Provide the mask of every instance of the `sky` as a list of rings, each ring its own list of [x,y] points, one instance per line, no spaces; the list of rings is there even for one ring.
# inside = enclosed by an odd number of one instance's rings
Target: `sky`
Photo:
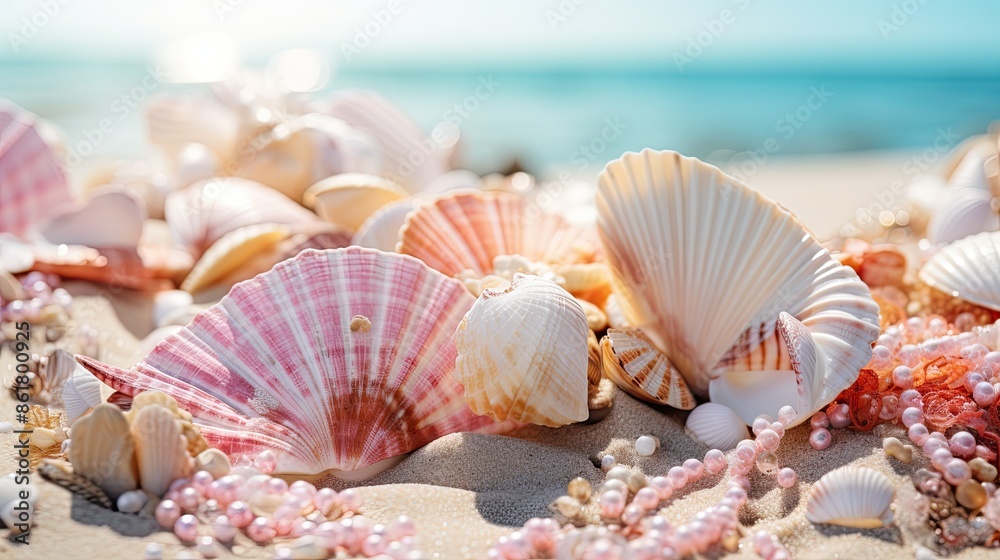
[[[656,69],[672,71],[748,71],[1000,75],[1000,50],[996,43],[996,27],[1000,19],[1000,1],[899,0],[892,2],[864,0],[769,2],[758,0],[722,0],[695,2],[643,0],[380,0],[351,2],[343,0],[172,0],[165,2],[130,0],[6,0],[0,14],[0,62],[17,63],[56,61],[107,63],[148,61],[163,43],[200,33],[218,33],[230,38],[245,61],[260,60],[284,48],[307,47],[320,49],[338,64],[358,70],[402,67],[464,70],[503,67],[523,69]],[[684,57],[699,61],[687,68]]]

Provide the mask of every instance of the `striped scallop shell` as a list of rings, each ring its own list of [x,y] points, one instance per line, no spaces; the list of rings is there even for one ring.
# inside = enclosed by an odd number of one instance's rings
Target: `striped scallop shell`
[[[466,398],[473,412],[490,416],[500,421],[512,420],[556,427],[588,419],[588,328],[586,315],[573,296],[550,280],[531,275],[515,274],[510,285],[504,290],[485,289],[457,328],[455,335],[458,357],[454,375],[464,388]]]
[[[308,250],[233,288],[220,303],[202,312],[187,326],[160,342],[146,358],[127,371],[79,355],[77,360],[116,390],[131,395],[150,389],[164,391],[191,413],[205,440],[234,458],[270,450],[278,456],[277,473],[317,474],[331,469],[343,476],[366,476],[390,465],[390,459],[413,450],[441,436],[455,432],[500,429],[490,418],[474,415],[465,402],[460,384],[451,377],[457,353],[451,335],[475,300],[457,280],[449,279],[412,258],[355,247],[324,251]]]
[[[409,193],[396,183],[380,177],[358,173],[344,173],[324,179],[310,187],[303,196],[303,203],[314,210],[321,217],[331,223],[355,232],[369,216],[386,205],[407,197]]]
[[[615,297],[629,324],[642,330],[681,372],[695,394],[717,400],[736,410],[748,424],[760,413],[776,415],[781,406],[791,405],[798,411],[800,423],[851,385],[871,355],[871,344],[878,335],[878,307],[853,270],[837,262],[789,212],[714,167],[676,153],[647,150],[627,154],[608,164],[598,179],[598,227],[612,274]],[[754,345],[774,336],[780,312],[786,312],[808,329],[811,342],[797,340],[818,352],[815,369],[784,370],[771,363],[752,375],[721,362],[751,353]],[[731,397],[749,389],[754,398]]]
[[[0,232],[8,232],[20,236],[25,235],[54,214],[58,207],[72,202],[73,198],[58,156],[40,133],[38,117],[4,100],[0,100],[0,191]]]
[[[176,479],[189,477],[193,472],[194,460],[187,452],[187,443],[182,433],[182,427],[171,410],[158,404],[138,409],[134,408],[128,413],[131,418],[131,432],[136,444],[136,458],[141,488],[151,495],[162,497]]]
[[[835,470],[826,474],[813,484],[808,497],[806,519],[813,523],[824,523],[856,528],[876,528],[891,524],[894,515],[891,507],[895,494],[895,489],[890,479],[880,472],[870,468],[847,466]]]
[[[78,364],[74,363],[74,369],[72,374],[65,382],[62,387],[61,394],[62,406],[66,413],[66,418],[68,425],[72,426],[75,421],[102,402],[101,388],[102,384],[95,376]]]
[[[470,269],[480,277],[493,273],[495,256],[520,255],[532,261],[554,264],[588,263],[597,261],[600,255],[598,243],[588,231],[568,225],[562,218],[542,211],[520,195],[498,192],[465,191],[446,194],[422,206],[408,216],[400,233],[399,252],[417,257],[450,277]]]
[[[606,376],[631,395],[654,403],[667,404],[676,408],[687,410],[693,408],[696,402],[681,374],[673,366],[665,355],[657,349],[642,332],[634,329],[622,330],[610,329],[601,342],[604,372]]]
[[[1000,264],[1000,232],[983,232],[960,240],[945,247],[927,261],[919,271],[920,280],[931,287],[950,295],[989,309],[1000,311]]]
[[[707,447],[725,451],[735,448],[740,441],[751,437],[746,424],[736,412],[724,405],[712,402],[707,402],[694,408],[688,417],[685,426],[685,430],[691,438]]]
[[[321,222],[317,216],[281,194],[258,183],[238,178],[211,178],[170,194],[167,198],[165,212],[172,236],[176,244],[186,249],[197,258],[201,257],[209,248],[226,234],[243,227],[269,223],[278,224],[300,228]]]
[[[96,484],[105,491],[112,500],[116,500],[123,492],[136,489],[139,484],[138,473],[136,468],[135,441],[125,416],[117,407],[106,403],[97,405],[91,412],[74,423],[71,433],[72,437],[68,455],[75,472]]]
[[[406,198],[386,205],[382,207],[367,218],[355,233],[351,244],[395,253],[399,241],[400,231],[406,220],[407,215],[417,207],[418,203],[415,198]]]

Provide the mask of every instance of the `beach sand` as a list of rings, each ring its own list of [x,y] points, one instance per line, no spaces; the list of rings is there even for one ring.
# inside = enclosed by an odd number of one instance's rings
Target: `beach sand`
[[[361,512],[382,523],[404,513],[415,520],[426,558],[484,558],[487,546],[531,517],[551,515],[546,506],[566,491],[566,482],[580,475],[596,485],[603,477],[597,465],[601,457],[611,453],[620,464],[635,465],[651,478],[690,457],[702,458],[707,449],[684,435],[685,412],[650,406],[618,391],[611,414],[598,424],[569,426],[558,429],[528,427],[507,436],[452,434],[417,450],[393,468],[365,482],[359,492],[366,502]],[[752,474],[750,500],[740,519],[749,530],[764,529],[775,533],[796,559],[913,558],[917,545],[929,545],[933,535],[916,520],[912,505],[916,495],[909,476],[924,464],[921,452],[909,466],[884,456],[880,439],[891,435],[906,440],[903,429],[880,425],[872,434],[836,429],[832,447],[816,452],[808,445],[809,424],[788,431],[778,452],[781,464],[796,469],[800,483],[793,489],[781,489],[771,478]],[[852,218],[855,209],[876,203],[873,192],[890,189],[894,180],[905,180],[903,165],[910,153],[881,153],[788,159],[769,162],[748,181],[796,213],[820,237],[828,236]],[[172,533],[162,532],[152,519],[101,509],[34,475],[41,492],[29,547],[0,540],[0,557],[26,560],[67,559],[141,558],[147,541],[163,543],[168,560],[184,550]],[[868,466],[886,474],[897,484],[896,523],[888,528],[864,530],[812,525],[803,517],[810,485],[830,469],[849,464]],[[102,329],[102,360],[126,368],[142,357],[138,341],[152,329],[149,297],[133,292],[112,293],[103,288],[74,284],[70,287],[77,296],[76,316]],[[708,476],[673,496],[665,511],[672,521],[680,522],[722,497],[725,475]],[[244,538],[222,557],[269,558],[273,547],[257,548]],[[638,457],[633,450],[636,437],[646,434],[656,435],[663,445],[652,457]],[[13,443],[10,433],[0,436],[0,472],[11,472]],[[6,390],[0,398],[0,420],[13,421],[13,400]],[[963,550],[956,558],[996,558],[996,552],[980,548]],[[0,367],[5,386],[9,385],[11,356],[5,353]],[[752,550],[741,550],[736,558],[756,558]]]

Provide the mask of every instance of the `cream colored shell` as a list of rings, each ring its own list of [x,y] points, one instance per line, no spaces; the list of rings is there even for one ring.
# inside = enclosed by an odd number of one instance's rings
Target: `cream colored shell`
[[[731,409],[724,405],[712,402],[708,402],[698,406],[693,410],[686,421],[685,430],[691,438],[707,447],[724,451],[732,449],[742,440],[750,438],[750,433],[742,419]]]
[[[314,210],[318,215],[329,222],[352,231],[358,230],[367,218],[386,205],[405,198],[410,194],[404,188],[389,180],[376,176],[358,173],[344,173],[323,179],[307,189],[303,196],[303,203]]]
[[[100,404],[88,415],[80,419],[72,426],[69,459],[73,466],[74,472],[88,479],[105,491],[112,500],[116,500],[122,493],[138,488],[138,481],[134,438],[124,415],[116,406],[108,404]]]
[[[162,497],[176,479],[191,476],[193,465],[193,460],[187,451],[187,443],[182,433],[182,429],[173,412],[164,406],[150,405],[139,409],[132,419],[131,433],[136,442],[136,458],[142,488],[151,495]]]
[[[806,517],[811,523],[824,523],[856,528],[875,528],[890,524],[893,519],[892,503],[895,495],[895,490],[891,481],[883,474],[871,468],[848,466],[829,472],[818,480],[811,488],[808,499]]]
[[[949,245],[933,256],[919,271],[919,279],[930,286],[947,294],[987,308],[1000,311],[1000,236],[1000,232],[987,232],[970,236]]]

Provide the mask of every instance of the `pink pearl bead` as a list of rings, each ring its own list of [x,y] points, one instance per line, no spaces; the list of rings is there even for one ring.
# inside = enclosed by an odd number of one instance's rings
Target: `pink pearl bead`
[[[694,482],[698,480],[703,476],[705,469],[701,461],[691,458],[684,461],[682,465],[686,471],[688,476],[688,482]]]
[[[898,408],[901,412],[908,408],[913,407],[920,409],[922,409],[922,396],[916,389],[907,389],[900,394]]]
[[[849,414],[849,409],[848,405],[844,403],[836,404],[832,412],[828,413],[831,425],[834,429],[842,429],[847,427],[852,423]]]
[[[966,459],[971,459],[975,454],[975,449],[977,444],[975,438],[971,433],[963,431],[959,431],[952,436],[949,443],[949,448],[954,455]]]
[[[762,431],[769,428],[771,423],[766,419],[762,417],[759,417],[754,420],[752,427],[752,433],[756,436]]]
[[[660,501],[668,500],[672,495],[673,491],[673,483],[666,477],[658,476],[649,481],[650,486],[655,489],[658,494]]]
[[[757,452],[757,446],[755,442],[750,440],[743,440],[737,445],[736,452],[736,459],[749,463],[751,463],[755,460]]]
[[[725,493],[725,497],[735,499],[741,506],[746,503],[747,497],[747,493],[742,487],[738,486],[730,486]]]
[[[256,544],[263,545],[269,543],[276,535],[275,529],[271,527],[267,519],[260,517],[256,517],[246,529],[246,533]]]
[[[727,463],[725,455],[721,450],[716,449],[712,449],[705,453],[704,465],[707,472],[714,475],[725,470]]]
[[[247,503],[240,501],[234,501],[226,508],[226,515],[233,526],[241,529],[247,527],[254,520],[254,516]]]
[[[735,475],[747,475],[755,464],[755,460],[750,462],[743,461],[740,457],[736,457],[734,461],[729,466],[730,472]]]
[[[387,528],[387,536],[392,540],[398,540],[407,536],[415,536],[417,528],[413,520],[406,516],[398,516]],[[545,520],[539,520],[544,527],[549,527]]]
[[[184,512],[195,512],[200,504],[201,497],[198,491],[192,487],[187,487],[180,491],[177,502]]]
[[[911,427],[914,423],[923,422],[924,419],[922,411],[918,408],[914,407],[908,407],[903,412],[901,418],[903,425],[907,428]]]
[[[911,425],[908,430],[908,438],[917,445],[922,446],[928,439],[929,432],[924,424],[919,422]]]
[[[783,438],[785,434],[785,426],[780,422],[775,422],[770,425],[770,429],[777,434],[779,438]]]
[[[780,470],[777,475],[777,484],[783,488],[790,488],[796,485],[797,481],[797,474],[792,468],[785,467]]]
[[[938,449],[942,448],[950,450],[949,444],[945,441],[941,441],[940,439],[934,438],[928,436],[922,446],[922,449],[926,455],[930,456]]]
[[[979,406],[984,408],[992,405],[996,398],[996,392],[994,386],[986,381],[975,384],[972,393],[972,397]]]
[[[904,390],[913,388],[914,381],[911,368],[904,365],[902,365],[895,368],[892,373],[892,380],[894,385],[899,388]]]
[[[812,416],[810,421],[811,427],[814,430],[818,428],[829,428],[831,424],[828,416],[824,411],[819,411]]]
[[[682,489],[688,482],[688,475],[687,470],[679,466],[673,466],[668,471],[667,476],[671,481],[675,490]]]
[[[953,458],[953,455],[948,447],[942,447],[933,451],[930,456],[931,463],[934,468],[938,470],[942,470],[945,464]]]
[[[601,493],[598,501],[602,516],[606,518],[619,518],[624,509],[626,503],[624,495],[620,492],[614,490],[610,490]]]
[[[765,451],[773,451],[777,450],[781,438],[774,431],[769,428],[767,428],[760,433],[757,437],[757,443],[760,448]]]
[[[633,502],[625,507],[621,516],[622,522],[628,526],[633,526],[640,522],[645,515],[646,511],[641,507]]]
[[[329,514],[335,505],[338,505],[339,499],[337,492],[330,488],[323,488],[318,490],[313,498],[313,502],[316,508],[325,515]]]
[[[293,482],[289,488],[289,493],[302,499],[307,502],[311,502],[317,493],[317,490],[315,486],[305,481],[300,480]]]
[[[186,514],[178,518],[174,525],[174,532],[179,539],[186,542],[192,542],[198,537],[198,520],[194,515]]]
[[[730,482],[735,485],[740,487],[745,490],[749,490],[750,484],[749,477],[744,474],[739,474],[731,477]]]
[[[827,429],[819,428],[820,429],[815,429],[811,432],[809,440],[811,446],[816,450],[823,450],[829,447],[832,442],[832,435]]]
[[[345,512],[358,512],[363,504],[361,496],[353,489],[346,489],[338,494],[341,505]]]
[[[198,490],[201,495],[207,496],[209,491],[210,486],[214,479],[210,472],[204,471],[198,471],[191,477],[191,486]]]
[[[778,414],[778,422],[785,426],[786,426],[793,422],[797,417],[797,413],[793,407],[787,405],[780,408]]]
[[[209,490],[209,497],[218,501],[221,506],[225,506],[236,500],[239,484],[241,479],[231,475],[227,475],[211,483]]]
[[[285,494],[288,490],[288,484],[283,480],[279,478],[271,478],[266,485],[266,491],[271,494]]]
[[[238,529],[232,525],[227,516],[223,515],[219,515],[212,523],[212,530],[215,537],[218,541],[226,543],[230,542],[234,539]]]
[[[164,529],[172,529],[182,513],[179,505],[171,500],[163,500],[156,506],[155,515],[157,521]]]
[[[956,486],[971,478],[971,470],[966,461],[958,458],[955,458],[948,461],[944,466],[942,473],[944,479],[951,485]]]
[[[643,487],[635,495],[632,503],[637,505],[647,511],[656,508],[660,500],[657,490],[649,487]]]

